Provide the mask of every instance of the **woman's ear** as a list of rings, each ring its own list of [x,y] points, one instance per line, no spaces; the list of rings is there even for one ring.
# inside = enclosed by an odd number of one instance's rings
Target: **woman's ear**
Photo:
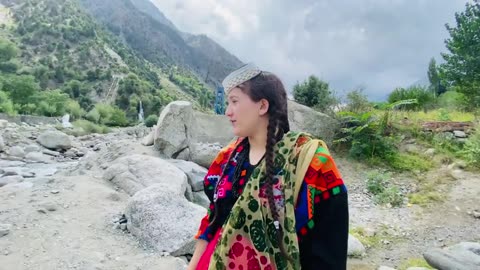
[[[269,104],[268,100],[264,99],[262,99],[259,101],[260,105],[259,115],[262,116],[266,115],[269,109]]]

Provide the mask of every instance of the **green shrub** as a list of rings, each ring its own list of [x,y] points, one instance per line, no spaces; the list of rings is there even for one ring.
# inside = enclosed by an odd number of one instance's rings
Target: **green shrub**
[[[94,123],[99,123],[101,117],[97,109],[95,108],[94,108],[88,112],[85,116],[86,119]]]
[[[437,102],[439,107],[450,110],[462,110],[466,109],[468,103],[466,98],[464,94],[454,91],[448,91],[439,96]]]
[[[386,173],[383,174],[378,171],[373,171],[368,173],[367,178],[367,190],[374,195],[380,194],[380,193],[384,192],[388,185],[388,181],[391,177],[390,174]]]
[[[459,153],[462,155],[469,165],[478,168],[480,168],[480,129],[477,129],[475,133],[471,135],[470,136],[465,143],[463,147],[463,150]]]
[[[413,99],[417,100],[417,103],[411,104],[405,104],[399,107],[402,109],[412,110],[429,109],[433,109],[434,105],[434,97],[432,93],[426,88],[421,86],[412,86],[406,89],[404,88],[397,88],[389,95],[388,100],[389,103],[394,103],[402,100],[406,100]]]
[[[153,115],[149,115],[145,120],[145,124],[147,127],[151,127],[157,124],[158,120],[158,117],[159,116],[151,114]]]
[[[71,124],[75,127],[80,128],[83,130],[83,134],[75,134],[78,136],[85,135],[93,133],[103,134],[111,132],[111,129],[106,126],[102,125],[98,125],[89,121],[85,120],[76,120]]]
[[[404,196],[399,190],[397,186],[393,186],[386,189],[382,192],[376,195],[375,196],[374,201],[379,204],[388,204],[388,202],[391,206],[396,207],[402,206],[404,200]]]
[[[10,99],[8,93],[1,91],[0,92],[0,112],[5,113],[9,115],[13,115],[16,113],[13,102]]]

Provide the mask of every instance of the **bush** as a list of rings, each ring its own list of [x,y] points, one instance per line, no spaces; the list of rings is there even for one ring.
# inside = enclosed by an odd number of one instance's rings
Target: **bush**
[[[85,118],[94,123],[99,123],[100,119],[101,116],[96,108],[93,108],[92,110],[88,112],[85,116]]]
[[[398,187],[390,184],[389,180],[392,176],[388,173],[383,173],[383,174],[378,171],[373,171],[368,174],[367,179],[367,189],[370,193],[374,195],[374,202],[381,205],[388,204],[394,207],[402,206],[404,199],[404,195],[399,191]]]
[[[438,101],[437,102],[439,107],[450,110],[465,110],[467,107],[468,102],[464,94],[454,91],[448,91],[438,97]]]
[[[425,110],[429,109],[433,109],[434,105],[434,97],[432,93],[426,88],[421,86],[413,86],[406,89],[402,88],[397,88],[389,95],[388,100],[389,103],[393,103],[404,100],[408,100],[413,99],[417,100],[417,103],[411,104],[406,104],[401,106],[400,109],[414,110],[418,110],[422,109]]]
[[[359,113],[369,111],[372,107],[366,96],[367,95],[364,95],[362,90],[356,90],[349,92],[347,95],[347,110],[352,112]]]
[[[77,120],[72,123],[73,126],[79,128],[83,129],[83,134],[75,134],[78,136],[85,135],[93,133],[97,133],[102,134],[109,133],[111,130],[107,127],[103,125],[98,125],[89,121],[85,120]]]
[[[10,99],[8,93],[1,91],[0,92],[0,112],[5,113],[9,115],[13,115],[16,113],[13,102]]]
[[[85,115],[85,112],[81,107],[77,101],[71,99],[66,103],[65,108],[66,113],[69,113],[72,118],[75,119],[79,119]]]
[[[128,121],[125,112],[121,110],[121,109],[117,107],[113,107],[113,109],[110,115],[110,116],[106,122],[107,125],[112,126],[118,126],[122,127],[127,126],[129,122]]]
[[[462,151],[460,152],[469,165],[478,168],[480,168],[480,129],[477,129],[475,133],[471,135],[470,136],[465,143]]]
[[[329,84],[323,81],[312,75],[308,79],[301,83],[294,86],[293,91],[294,99],[301,104],[309,107],[313,107],[318,110],[324,112],[329,112],[332,106],[338,103],[332,92],[329,88]]]
[[[158,120],[158,117],[159,116],[151,114],[153,115],[149,115],[145,120],[145,124],[147,127],[151,127],[157,124]]]

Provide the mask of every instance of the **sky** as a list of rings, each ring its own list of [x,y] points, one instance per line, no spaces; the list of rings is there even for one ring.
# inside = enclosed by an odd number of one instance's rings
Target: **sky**
[[[440,53],[447,52],[444,41],[449,36],[444,23],[454,24],[454,13],[463,11],[468,0],[360,0],[354,1],[338,0],[151,0],[181,31],[197,34],[206,34],[244,62],[253,62],[263,69],[277,74],[283,81],[290,92],[296,82],[303,82],[309,75],[314,75],[329,83],[331,88],[340,96],[344,96],[349,90],[362,89],[369,99],[378,101],[385,100],[389,93],[397,87],[406,87],[420,83],[428,83],[427,74],[428,63],[432,57],[441,62]]]

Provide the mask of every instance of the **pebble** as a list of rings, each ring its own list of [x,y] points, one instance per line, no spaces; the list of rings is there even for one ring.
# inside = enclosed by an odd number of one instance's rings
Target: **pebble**
[[[120,225],[120,229],[124,231],[128,230],[127,229],[127,224],[125,223],[121,224]]]
[[[56,190],[52,190],[51,193],[53,194],[57,194],[61,192],[57,190]]]
[[[1,237],[5,236],[9,234],[11,229],[11,225],[9,224],[0,224],[0,237]]]

